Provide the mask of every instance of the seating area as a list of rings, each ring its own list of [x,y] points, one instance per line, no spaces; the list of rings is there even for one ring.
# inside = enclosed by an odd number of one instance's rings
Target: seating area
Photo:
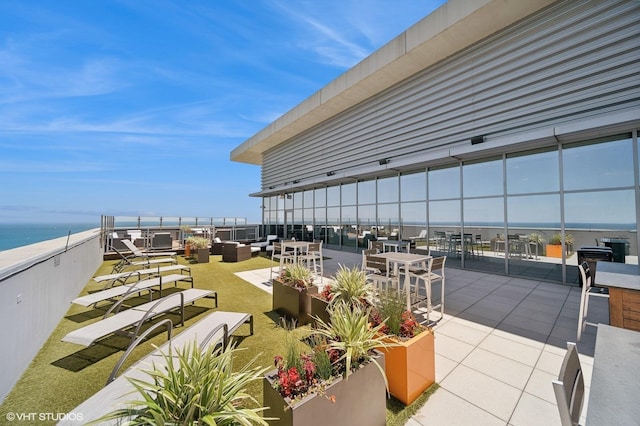
[[[440,387],[410,420],[410,425],[431,424],[558,424],[560,416],[551,381],[557,378],[566,350],[566,342],[575,339],[581,288],[563,286],[544,282],[457,269],[445,266],[446,276],[444,317],[435,325],[436,341],[436,379]],[[224,299],[223,310],[251,313],[259,319],[255,334],[274,333],[273,320],[264,315],[270,305],[267,283],[271,272],[269,260],[261,257],[251,260],[246,271],[237,273],[244,279],[235,279],[216,266],[219,262],[191,266],[197,285],[207,290],[219,285],[225,292],[236,291],[247,296]],[[333,275],[340,264],[348,266],[362,265],[362,255],[323,249],[325,278]],[[589,379],[596,334],[594,329],[587,327],[578,345],[582,369],[585,373],[585,388],[589,390]],[[590,319],[597,322],[607,321],[606,300],[591,300],[589,311]],[[57,359],[44,356],[25,377],[26,382],[33,382],[33,375],[41,368],[57,370],[51,363]],[[252,337],[242,341],[242,345],[257,353],[266,350],[263,342]],[[113,367],[118,360],[96,360],[87,370],[104,366]],[[90,385],[87,395],[73,405],[59,408],[69,412],[97,390]],[[99,342],[110,339],[98,338],[85,349],[106,347]],[[162,333],[155,337],[158,346],[166,341],[166,335]],[[15,392],[26,392],[19,382]],[[78,371],[78,381],[87,376]],[[74,350],[67,342],[60,342],[69,349]],[[70,320],[65,320],[65,327],[70,327]],[[109,373],[100,375],[105,381]],[[102,269],[111,268],[107,262]],[[48,384],[49,388],[55,389],[55,384]],[[271,348],[264,358],[269,359]],[[76,324],[72,329],[83,329]],[[81,311],[73,308],[74,315]]]

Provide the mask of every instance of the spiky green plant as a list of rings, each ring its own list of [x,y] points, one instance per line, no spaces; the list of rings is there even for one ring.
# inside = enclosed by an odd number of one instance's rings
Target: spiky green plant
[[[331,302],[334,304],[342,301],[352,305],[361,303],[365,301],[369,303],[373,292],[373,285],[367,281],[367,277],[365,272],[356,266],[350,268],[340,265],[334,277],[334,283],[331,288],[333,295]]]
[[[399,335],[402,321],[403,314],[406,310],[406,303],[396,289],[391,289],[388,293],[380,295],[378,300],[375,305],[381,320],[385,323],[388,328],[388,333],[394,335]]]
[[[285,283],[294,287],[303,289],[311,287],[313,281],[313,277],[312,272],[303,264],[299,263],[295,263],[286,267],[280,276],[280,280]]]
[[[220,425],[267,425],[266,420],[261,414],[265,407],[259,407],[258,401],[246,392],[246,388],[249,383],[260,380],[268,368],[254,367],[255,358],[235,372],[233,363],[234,355],[238,350],[230,346],[223,350],[219,348],[214,351],[200,349],[195,341],[175,353],[175,359],[170,348],[167,354],[162,353],[163,365],[154,364],[152,370],[143,370],[152,378],[148,381],[128,378],[142,399],[128,402],[128,408],[116,410],[90,424],[100,424],[108,420],[119,420],[128,425],[188,425],[197,424]]]
[[[326,323],[318,318],[318,327],[311,333],[326,338],[326,347],[328,351],[335,350],[340,355],[337,361],[344,361],[344,369],[342,373],[346,380],[351,373],[353,363],[361,364],[368,362],[374,362],[385,379],[386,385],[386,377],[383,369],[374,357],[374,349],[395,346],[386,339],[386,335],[380,331],[384,324],[374,327],[370,327],[369,318],[371,307],[365,307],[359,303],[351,305],[343,301],[339,301],[328,308],[331,319],[331,323]]]

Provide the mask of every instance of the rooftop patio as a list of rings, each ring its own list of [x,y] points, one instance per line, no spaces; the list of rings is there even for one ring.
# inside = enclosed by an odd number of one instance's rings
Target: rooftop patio
[[[412,425],[441,424],[494,424],[499,425],[560,424],[551,382],[557,375],[568,341],[575,341],[579,303],[579,288],[446,267],[445,318],[436,325],[436,380],[440,386],[407,424]],[[106,370],[110,370],[126,345],[117,337],[83,350],[59,340],[64,333],[98,317],[89,310],[73,306],[44,346],[30,367],[0,408],[0,416],[12,411],[19,412],[24,406],[36,411],[55,409],[70,411],[102,386]],[[195,287],[216,289],[221,295],[219,310],[254,312],[257,329],[275,334],[274,319],[270,312],[270,298],[257,297],[270,290],[268,260],[262,257],[236,263],[223,263],[218,256],[211,256],[211,264],[192,264]],[[361,255],[324,249],[324,276],[331,277],[341,264],[346,266],[361,265]],[[595,340],[595,329],[588,327],[578,347],[586,374],[585,379],[588,393]],[[608,322],[607,301],[595,300],[590,307],[590,318],[596,321]],[[162,344],[167,336],[161,333],[137,349],[132,358],[138,358],[149,352],[152,344]],[[262,290],[249,288],[236,289],[242,280],[224,279],[234,274]],[[193,310],[186,325],[198,319],[207,308],[201,307]],[[232,298],[225,288],[226,282],[242,295]],[[249,345],[256,336],[241,336],[242,345]],[[105,262],[97,272],[110,270],[110,262]],[[74,383],[73,390],[54,381]]]
[[[436,325],[436,380],[440,387],[408,424],[413,426],[439,424],[510,425],[560,425],[560,420],[551,381],[557,378],[568,341],[576,341],[580,288],[544,282],[457,269],[446,267],[445,318]],[[587,391],[583,413],[586,413],[595,339],[595,328],[588,326],[578,346],[585,375]],[[325,259],[325,276],[333,275],[340,264],[351,266],[361,264],[361,255],[324,249]],[[270,291],[269,269],[242,272],[237,275],[266,291]],[[606,300],[595,300],[590,303],[589,316],[596,322],[608,323],[608,306]]]

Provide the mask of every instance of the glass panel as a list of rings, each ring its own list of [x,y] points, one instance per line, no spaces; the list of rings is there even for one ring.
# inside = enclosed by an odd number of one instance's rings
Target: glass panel
[[[497,195],[503,194],[503,183],[502,160],[498,160],[476,163],[465,164],[463,167],[463,191],[464,197],[475,197]]]
[[[303,220],[305,233],[304,240],[307,241],[313,241],[314,237],[314,228],[313,223],[314,225],[313,208],[304,208],[303,211]]]
[[[304,191],[304,207],[306,208],[310,208],[314,207],[314,199],[313,201],[314,191],[312,190],[306,190],[308,191]]]
[[[496,236],[504,230],[504,197],[492,197],[466,200],[463,204],[464,232],[465,238],[460,240],[464,243],[465,263],[465,268],[497,273],[505,273],[504,257],[496,256],[495,249]],[[462,251],[462,247],[458,250]]]
[[[341,186],[342,194],[342,205],[356,205],[356,183],[351,183],[349,184],[345,184]]]
[[[378,203],[398,202],[399,198],[399,180],[397,176],[392,177],[384,178],[378,180],[377,187],[377,195]]]
[[[303,231],[303,226],[302,209],[293,209],[293,236],[295,236],[296,240],[300,241],[304,240],[305,233]]]
[[[386,238],[392,240],[398,240],[400,232],[399,219],[398,204],[382,204],[378,206],[378,238]]]
[[[342,243],[343,247],[349,247],[353,248],[357,247],[358,239],[357,219],[356,206],[348,206],[346,207],[342,207],[342,214],[341,218],[342,228]]]
[[[563,151],[564,189],[569,190],[606,188],[630,186],[634,185],[634,176],[632,140],[630,139],[586,145],[567,147]]]
[[[371,204],[376,203],[375,181],[373,179],[369,181],[363,181],[357,183],[358,191],[358,204]]]
[[[293,194],[291,193],[287,193],[289,194],[285,194],[281,197],[285,200],[284,201],[285,210],[289,210],[293,208]]]
[[[293,193],[293,202],[294,208],[301,208],[303,207],[302,200],[302,192],[297,192]]]
[[[314,234],[314,239],[322,240],[326,243],[327,242],[326,238],[327,234],[326,229],[326,213],[325,208],[314,208],[315,221]]]
[[[428,249],[427,244],[428,239],[426,234],[427,230],[426,213],[426,202],[421,202],[401,203],[401,216],[402,220],[401,233],[401,238],[405,240],[409,238],[412,242],[412,249],[419,248]]]
[[[327,209],[327,226],[325,230],[326,238],[326,243],[331,245],[338,246],[340,245],[340,236],[341,232],[340,221],[340,207],[331,207]]]
[[[449,265],[461,266],[461,258],[451,255],[455,253],[456,247],[455,240],[451,237],[456,234],[460,234],[460,200],[449,200],[447,201],[430,201],[428,205],[429,224],[431,245],[431,251],[434,256],[440,256],[444,255],[449,256],[446,263]]]
[[[507,158],[506,162],[507,172],[507,190],[508,194],[521,194],[541,192],[550,192],[559,191],[558,150],[534,153],[527,155],[520,155]]]
[[[358,208],[359,239],[359,246],[363,248],[368,248],[368,241],[375,238],[376,210],[375,205],[360,205]]]
[[[456,198],[460,196],[460,171],[459,167],[449,167],[451,168],[429,170],[428,175],[428,181],[429,199],[432,200],[439,199]]]
[[[426,172],[421,172],[419,173],[407,174],[400,176],[401,188],[401,201],[421,201],[426,200]]]
[[[340,204],[340,186],[333,186],[331,187],[327,187],[327,206],[339,206]]]
[[[314,195],[315,207],[324,207],[327,205],[326,202],[326,188],[319,188],[314,190]]]
[[[634,190],[620,190],[618,191],[607,191],[572,193],[565,194],[565,227],[573,238],[574,250],[584,246],[605,245],[614,249],[614,261],[637,264],[638,260],[637,242],[636,237],[637,232]],[[567,264],[577,265],[577,257],[568,258]]]
[[[555,246],[548,249],[548,244],[560,231],[560,194],[548,194],[546,195],[516,196],[508,197],[507,206],[508,231],[506,236],[502,232],[496,245],[496,254],[509,259],[508,274],[562,282],[562,251],[556,251]]]

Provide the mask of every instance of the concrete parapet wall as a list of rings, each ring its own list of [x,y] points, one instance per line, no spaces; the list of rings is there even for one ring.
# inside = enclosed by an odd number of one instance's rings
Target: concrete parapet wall
[[[0,353],[3,366],[0,370],[0,401],[4,400],[42,346],[70,307],[70,301],[78,295],[101,264],[103,251],[101,246],[99,230],[93,230],[14,249],[0,252]]]

